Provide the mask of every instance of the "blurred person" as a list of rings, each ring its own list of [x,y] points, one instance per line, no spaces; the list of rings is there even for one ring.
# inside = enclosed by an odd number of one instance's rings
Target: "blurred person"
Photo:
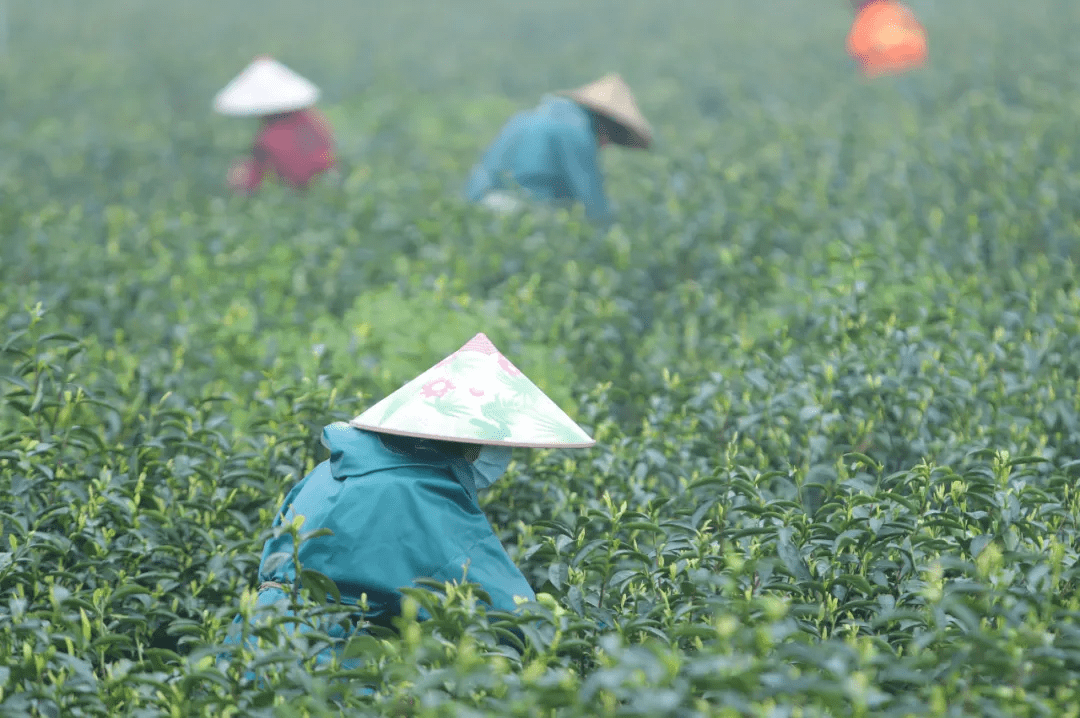
[[[265,55],[257,58],[216,96],[212,107],[219,113],[228,116],[261,118],[261,127],[253,146],[251,156],[234,162],[228,173],[228,186],[238,194],[251,194],[260,187],[267,172],[273,172],[283,182],[296,189],[304,190],[315,176],[335,166],[332,132],[326,118],[313,107],[320,94],[317,87],[282,64]]]
[[[524,207],[523,197],[561,206],[581,201],[589,219],[601,223],[611,222],[612,214],[604,189],[603,177],[599,166],[598,149],[611,144],[646,150],[652,142],[652,129],[640,111],[628,86],[618,74],[611,74],[574,90],[562,91],[544,97],[536,108],[518,113],[511,118],[471,172],[465,191],[468,201],[480,203],[497,212],[508,212]]]
[[[400,614],[402,595],[397,588],[411,586],[416,578],[477,582],[490,598],[494,610],[515,611],[515,596],[535,601],[534,591],[503,547],[479,505],[477,493],[491,486],[508,468],[513,447],[588,448],[596,443],[480,333],[451,355],[347,423],[337,422],[324,428],[321,441],[331,454],[287,494],[272,526],[286,525],[303,515],[302,533],[328,527],[333,535],[312,538],[298,547],[301,568],[316,570],[335,581],[344,604],[357,605],[365,595],[369,609],[363,617],[372,624],[392,629],[392,618]],[[286,600],[297,577],[290,534],[266,541],[260,566],[257,606],[269,606]],[[337,625],[328,632],[337,639],[352,635]],[[330,648],[318,656],[320,664],[330,659]]]
[[[847,48],[850,55],[856,60],[863,75],[869,78],[902,73],[925,65],[928,55],[926,32],[911,10],[902,4],[893,0],[851,0],[856,16],[847,39]]]

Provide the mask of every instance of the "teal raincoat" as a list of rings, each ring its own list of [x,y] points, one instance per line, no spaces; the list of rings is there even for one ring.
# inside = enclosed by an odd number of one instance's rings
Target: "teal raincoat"
[[[489,192],[512,189],[516,185],[537,199],[551,203],[581,201],[590,220],[603,223],[610,221],[611,214],[598,161],[598,147],[592,114],[573,101],[559,97],[548,97],[536,108],[513,116],[473,170],[467,183],[466,196],[470,202],[480,202]]]
[[[316,570],[335,581],[344,603],[356,604],[365,593],[370,610],[364,616],[371,623],[391,627],[390,619],[400,613],[401,587],[413,586],[416,578],[430,578],[438,581],[465,580],[480,584],[489,595],[496,610],[514,611],[516,595],[535,601],[535,594],[522,573],[510,559],[478,504],[473,474],[466,459],[449,457],[432,448],[419,451],[420,456],[400,454],[386,447],[376,434],[340,424],[325,427],[321,440],[330,451],[330,459],[320,464],[288,493],[274,521],[275,527],[290,523],[297,514],[305,517],[302,534],[327,527],[333,534],[311,539],[300,545],[299,556],[303,568]],[[259,607],[281,602],[288,596],[281,588],[265,585],[268,581],[289,588],[296,578],[296,569],[291,559],[292,539],[288,534],[266,541],[260,568]],[[329,659],[328,651],[319,660]]]

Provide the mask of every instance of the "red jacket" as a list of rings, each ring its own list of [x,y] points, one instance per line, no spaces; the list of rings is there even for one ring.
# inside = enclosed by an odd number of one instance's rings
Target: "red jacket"
[[[252,152],[253,158],[248,175],[243,183],[243,189],[249,192],[259,188],[267,171],[274,171],[283,182],[297,189],[304,189],[315,175],[333,167],[335,163],[332,133],[328,123],[323,115],[313,108],[274,116],[267,118],[254,144]]]

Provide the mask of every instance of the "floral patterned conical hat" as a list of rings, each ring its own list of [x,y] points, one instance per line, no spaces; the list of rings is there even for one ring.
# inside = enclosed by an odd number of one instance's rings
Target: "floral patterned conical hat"
[[[298,110],[313,106],[321,93],[316,86],[281,63],[267,56],[257,58],[214,97],[214,111],[227,116],[261,116]]]
[[[460,349],[353,419],[349,424],[360,429],[412,437],[501,446],[542,448],[586,448],[596,443],[548,397],[504,357],[483,333],[478,333]]]

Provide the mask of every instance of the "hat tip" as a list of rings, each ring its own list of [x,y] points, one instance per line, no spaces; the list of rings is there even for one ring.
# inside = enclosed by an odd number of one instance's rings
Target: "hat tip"
[[[487,336],[483,332],[479,332],[464,345],[460,351],[476,351],[485,354],[494,354],[499,353],[497,349]]]

